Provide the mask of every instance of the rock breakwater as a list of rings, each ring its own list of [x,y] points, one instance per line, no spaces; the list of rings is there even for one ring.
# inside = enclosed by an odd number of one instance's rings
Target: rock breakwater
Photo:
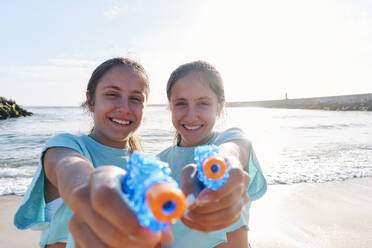
[[[29,116],[33,114],[24,109],[17,104],[16,103],[14,100],[7,100],[6,98],[2,97],[0,97],[0,120],[25,116]]]

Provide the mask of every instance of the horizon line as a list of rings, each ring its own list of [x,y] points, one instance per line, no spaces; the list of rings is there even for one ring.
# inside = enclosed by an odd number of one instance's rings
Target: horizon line
[[[235,101],[227,101],[225,104],[227,105],[233,103],[241,103],[260,102],[278,101],[283,100],[292,100],[311,99],[321,98],[334,97],[354,96],[370,95],[371,93],[359,93],[359,94],[339,95],[326,96],[312,97],[289,98],[274,99],[268,100],[257,100],[241,101],[243,100]],[[27,107],[80,107],[82,106],[76,105],[22,105],[20,106]],[[167,103],[150,103],[146,105],[149,107],[159,107],[166,106],[169,104]]]

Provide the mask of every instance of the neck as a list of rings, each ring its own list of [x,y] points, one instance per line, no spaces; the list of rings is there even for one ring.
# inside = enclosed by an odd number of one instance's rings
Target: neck
[[[94,132],[94,129],[88,136],[95,140],[97,142],[104,145],[120,149],[127,149],[128,147],[128,140],[118,141],[111,140],[106,138],[107,137],[102,137],[102,136]]]

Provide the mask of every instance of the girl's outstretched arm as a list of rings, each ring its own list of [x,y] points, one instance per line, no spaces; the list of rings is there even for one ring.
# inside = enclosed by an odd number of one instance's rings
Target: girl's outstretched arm
[[[245,140],[231,140],[233,141],[226,142],[219,145],[219,149],[220,153],[222,156],[230,159],[229,164],[232,167],[244,169],[244,165],[247,165],[249,160],[251,148],[251,144],[249,141]]]
[[[195,164],[189,164],[183,169],[182,176],[182,189],[186,195],[192,194],[196,196],[196,200],[189,208],[189,212],[184,216],[182,220],[185,225],[191,228],[201,231],[208,232],[220,230],[230,226],[239,220],[244,205],[248,203],[249,199],[247,190],[250,180],[249,174],[242,169],[248,162],[251,144],[243,140],[236,140],[224,143],[219,146],[220,155],[225,159],[229,169],[229,177],[225,184],[215,191],[206,188],[200,191],[200,186],[196,174],[197,170]],[[247,247],[247,231],[245,227],[242,227],[228,234],[228,243],[223,244],[221,247]]]
[[[45,154],[44,159],[44,167],[47,178],[53,186],[57,188],[60,195],[68,207],[74,212],[69,224],[69,229],[74,238],[75,243],[75,247],[153,247],[162,240],[162,242],[166,243],[172,240],[171,232],[168,230],[155,234],[145,228],[140,226],[135,215],[124,202],[120,186],[120,180],[125,175],[125,171],[115,166],[103,166],[95,169],[91,163],[83,156],[79,153],[69,148],[49,148]]]

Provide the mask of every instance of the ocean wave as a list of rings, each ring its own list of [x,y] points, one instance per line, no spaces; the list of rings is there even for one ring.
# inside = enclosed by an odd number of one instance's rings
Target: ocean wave
[[[7,195],[18,195],[23,196],[31,182],[32,179],[30,178],[26,178],[22,179],[20,178],[14,179],[16,178],[4,178],[0,179],[0,196]]]
[[[323,129],[327,130],[332,129],[338,129],[355,128],[366,127],[370,126],[366,124],[354,123],[349,123],[347,124],[343,124],[325,125],[317,125],[301,126],[295,127],[298,129],[309,129],[314,130],[319,129]]]
[[[351,179],[360,178],[372,177],[372,172],[357,172],[359,173],[354,173],[342,175],[325,175],[321,177],[314,177],[310,176],[306,177],[302,177],[280,178],[273,178],[269,176],[266,176],[267,183],[270,185],[288,185],[302,183],[322,183],[336,181],[343,181]]]
[[[36,167],[25,167],[21,168],[1,168],[0,171],[0,179],[7,178],[29,178],[33,177],[34,173],[35,173]]]

